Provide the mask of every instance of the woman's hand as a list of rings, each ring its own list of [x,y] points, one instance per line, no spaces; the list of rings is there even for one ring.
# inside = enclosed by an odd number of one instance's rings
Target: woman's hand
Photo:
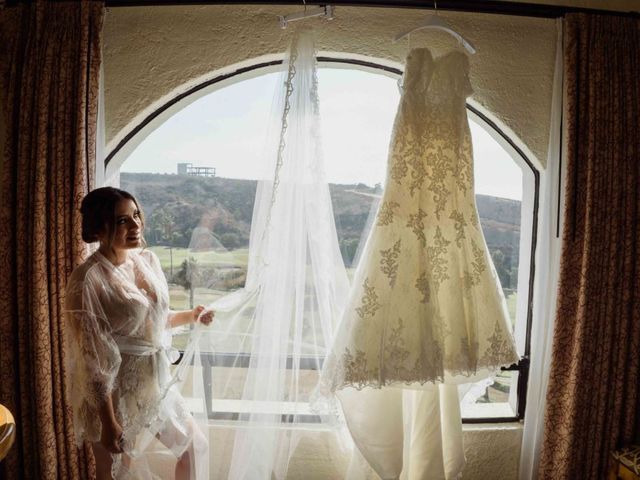
[[[214,315],[214,311],[207,309],[202,305],[199,305],[191,310],[186,310],[174,312],[170,312],[167,325],[169,328],[173,328],[193,323],[200,321],[204,325],[208,325],[212,322]]]
[[[206,310],[203,305],[197,305],[192,311],[193,322],[197,322],[198,320],[204,325],[209,325],[213,320],[215,314],[213,310]]]
[[[100,442],[102,445],[108,452],[117,454],[123,452],[123,428],[116,422],[103,422]]]

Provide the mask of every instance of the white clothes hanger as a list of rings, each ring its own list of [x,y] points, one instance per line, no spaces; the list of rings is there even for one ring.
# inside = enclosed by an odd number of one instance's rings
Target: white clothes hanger
[[[461,45],[471,54],[475,54],[476,50],[474,46],[460,34],[456,31],[444,20],[438,15],[437,6],[437,2],[434,0],[434,13],[428,16],[418,25],[396,35],[393,40],[394,44],[416,30],[426,29],[436,29],[448,33],[458,40]]]

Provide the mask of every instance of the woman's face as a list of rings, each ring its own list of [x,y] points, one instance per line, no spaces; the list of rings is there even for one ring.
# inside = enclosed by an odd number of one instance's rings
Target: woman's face
[[[112,239],[106,238],[100,238],[101,243],[112,241],[110,247],[114,250],[125,250],[140,247],[142,239],[142,221],[140,212],[135,202],[129,199],[123,199],[116,204],[114,233]],[[110,234],[105,233],[105,237]]]

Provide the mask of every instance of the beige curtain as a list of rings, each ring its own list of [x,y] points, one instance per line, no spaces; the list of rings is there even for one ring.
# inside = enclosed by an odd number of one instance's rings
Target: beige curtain
[[[565,23],[565,77],[567,92],[567,180],[565,222],[557,313],[545,422],[545,434],[539,469],[540,479],[605,479],[610,451],[630,441],[638,434],[640,377],[640,19],[627,17],[577,14],[567,16]]]
[[[38,1],[8,8],[13,21],[4,52],[10,59],[2,68],[10,68],[3,78],[6,84],[3,109],[6,123],[5,150],[0,173],[0,318],[0,401],[14,413],[18,428],[17,442],[0,467],[0,472],[5,478],[76,479],[92,477],[91,464],[87,455],[76,448],[70,411],[65,395],[65,350],[62,317],[63,294],[67,277],[86,252],[80,237],[79,201],[92,186],[95,161],[101,34],[104,8],[101,2],[52,2]]]

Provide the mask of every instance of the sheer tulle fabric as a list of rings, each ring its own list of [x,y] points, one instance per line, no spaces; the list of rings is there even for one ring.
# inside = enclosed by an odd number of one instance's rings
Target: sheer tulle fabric
[[[218,418],[234,419],[230,466],[224,460],[214,467],[214,478],[245,479],[282,479],[286,477],[290,458],[303,435],[315,435],[334,423],[328,411],[312,412],[308,406],[309,395],[314,386],[350,286],[339,249],[328,185],[325,176],[321,149],[315,52],[311,34],[306,33],[293,40],[278,82],[262,172],[258,183],[252,221],[247,275],[244,287],[210,304],[216,312],[216,320],[201,339],[202,348],[213,351],[213,409]],[[305,428],[311,420],[313,428]]]
[[[73,408],[76,437],[79,443],[85,440],[96,442],[100,441],[101,425],[98,413],[99,406],[111,395],[116,416],[124,432],[124,454],[113,455],[112,477],[116,479],[133,478],[173,478],[173,467],[163,474],[152,470],[153,451],[162,451],[157,442],[173,453],[175,460],[190,448],[192,479],[208,479],[208,442],[203,427],[192,414],[179,390],[185,379],[186,364],[193,362],[193,353],[183,359],[183,364],[173,372],[171,366],[171,331],[166,328],[169,316],[167,283],[156,256],[150,251],[130,252],[128,262],[117,267],[97,251],[82,265],[74,271],[67,286],[66,304],[70,352],[69,361],[70,389],[69,396]],[[198,389],[190,384],[190,393]],[[132,271],[135,281],[130,281]]]

